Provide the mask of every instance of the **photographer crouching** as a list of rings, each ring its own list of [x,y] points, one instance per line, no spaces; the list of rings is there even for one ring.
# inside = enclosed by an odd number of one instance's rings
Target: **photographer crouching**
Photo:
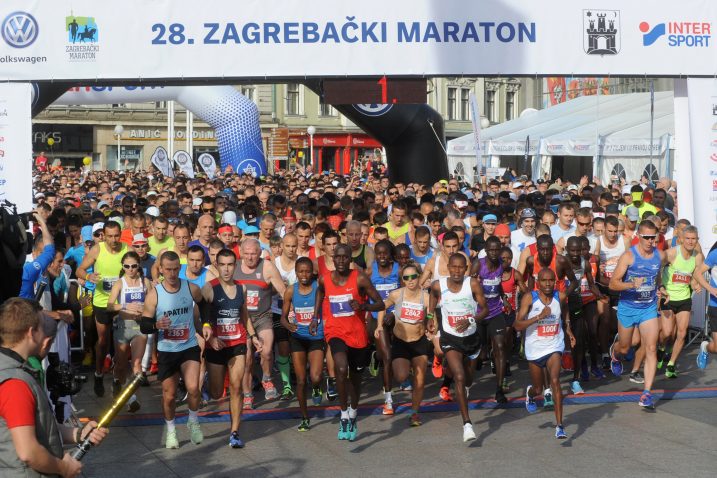
[[[57,424],[45,390],[38,381],[38,374],[27,362],[30,357],[41,357],[47,353],[52,337],[46,337],[43,325],[44,315],[37,302],[19,298],[12,298],[4,302],[0,308],[0,477],[60,476],[73,477],[80,475],[82,464],[63,451],[63,445],[79,443],[89,436],[94,445],[98,445],[108,434],[107,428],[96,428],[98,423],[91,421],[81,428],[76,428]]]

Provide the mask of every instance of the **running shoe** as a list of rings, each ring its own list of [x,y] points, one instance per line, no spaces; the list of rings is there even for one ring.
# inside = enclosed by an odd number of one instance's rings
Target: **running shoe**
[[[285,385],[282,392],[281,399],[282,400],[289,400],[293,399],[294,395],[294,393],[290,385]]]
[[[305,432],[310,430],[310,419],[308,418],[303,418],[300,424],[297,428],[299,432]]]
[[[244,442],[240,439],[237,431],[235,431],[230,434],[229,442],[229,446],[232,448],[238,449],[240,448],[244,448]]]
[[[573,371],[574,367],[574,363],[572,355],[572,353],[568,351],[567,351],[562,354],[561,363],[562,369],[566,371]]]
[[[377,377],[379,369],[378,359],[377,356],[377,352],[373,351],[371,354],[369,366],[369,372],[372,377]]]
[[[95,374],[94,379],[94,393],[95,393],[97,397],[103,397],[105,392],[105,390],[103,380],[103,375],[99,375]]]
[[[355,441],[357,436],[358,430],[357,422],[357,418],[351,418],[353,419],[349,419],[349,423],[348,440],[351,441]]]
[[[112,357],[108,354],[107,354],[104,360],[103,365],[103,373],[108,373],[112,370],[113,366],[113,361]]]
[[[616,338],[612,345],[611,345],[610,349],[611,365],[610,363],[611,371],[614,376],[620,376],[623,371],[623,366],[620,360],[616,358],[614,350],[615,343],[617,340],[617,335]]]
[[[704,370],[707,366],[709,359],[709,354],[707,350],[709,343],[708,341],[703,341],[700,345],[700,351],[697,357],[697,364],[698,368]]]
[[[168,449],[177,449],[179,448],[179,444],[177,436],[176,430],[171,430],[173,431],[166,431],[165,448]]]
[[[576,395],[581,395],[585,393],[579,381],[575,380],[571,382],[571,389],[573,394]]]
[[[502,389],[501,389],[496,392],[495,397],[495,401],[499,404],[505,404],[509,401],[508,400],[504,393]]]
[[[666,356],[665,349],[664,347],[658,346],[657,349],[657,369],[661,369],[664,365]]]
[[[264,390],[265,394],[265,400],[271,400],[275,399],[279,396],[278,392],[276,388],[271,380],[262,380],[262,386]]]
[[[140,386],[147,387],[150,385],[148,378],[146,374],[147,373],[143,373],[141,378],[140,381]]]
[[[592,366],[590,371],[593,377],[599,380],[604,379],[605,375],[603,371],[600,367],[596,366]]]
[[[243,404],[242,408],[245,410],[250,410],[254,408],[253,404],[254,400],[254,396],[252,395],[244,395],[243,400]]]
[[[452,402],[453,400],[452,396],[451,395],[449,387],[444,386],[442,387],[441,387],[439,392],[439,396],[443,401],[448,402]]]
[[[336,390],[336,379],[334,378],[328,377],[327,380],[326,396],[328,401],[335,401],[338,396],[338,394]]]
[[[399,390],[404,391],[411,391],[413,390],[412,383],[410,378],[408,378],[399,385]]]
[[[538,408],[533,397],[530,396],[530,390],[532,389],[532,385],[529,385],[526,389],[526,394],[525,405],[528,412],[532,414],[536,412],[537,412]]]
[[[117,398],[120,394],[122,390],[122,386],[119,380],[117,380],[113,379],[112,386],[112,394],[113,398]]]
[[[133,396],[130,400],[128,404],[128,411],[131,413],[136,413],[141,407],[141,405],[139,401]]]
[[[643,375],[638,371],[630,373],[629,377],[629,381],[633,382],[634,383],[641,384],[645,382]]]
[[[422,422],[420,418],[418,413],[414,412],[415,413],[412,413],[409,419],[409,423],[411,427],[417,427],[422,425]]]
[[[322,392],[320,387],[314,387],[312,391],[312,400],[314,405],[317,406],[321,405],[322,401]]]
[[[650,392],[648,391],[644,391],[639,400],[639,406],[645,409],[653,410],[654,408],[654,404],[652,396]]]
[[[584,358],[581,365],[581,381],[585,382],[589,381],[590,375],[587,362]]]
[[[463,426],[463,441],[466,442],[472,441],[476,439],[476,436],[471,423],[465,423]]]
[[[602,369],[605,370],[611,370],[611,361],[609,356],[604,356],[602,359]]]
[[[545,410],[551,409],[554,407],[554,403],[552,395],[552,391],[546,390],[543,395],[544,397],[544,402],[543,406]]]
[[[349,432],[349,419],[341,419],[340,421],[340,425],[338,435],[338,439],[341,440],[348,440],[350,435]]]
[[[82,362],[82,366],[87,367],[91,367],[94,363],[93,356],[91,352],[86,352],[83,358]]]
[[[191,442],[197,445],[201,444],[204,438],[200,425],[198,421],[188,421],[187,424],[190,434],[190,438]]]
[[[509,387],[508,380],[507,378],[503,378],[501,385],[501,388],[504,393],[505,393],[509,392],[510,388]]]
[[[625,355],[625,361],[629,361],[628,362],[633,360],[635,355],[635,349],[634,347],[630,347]]]
[[[439,358],[434,356],[432,367],[432,371],[434,378],[438,379],[443,377],[443,369],[442,362]]]
[[[670,365],[669,363],[666,368],[665,374],[666,378],[673,379],[678,377],[678,373],[674,364]]]
[[[562,440],[563,439],[567,439],[567,435],[562,425],[557,425],[555,429],[555,438],[558,439]]]
[[[388,401],[386,401],[383,406],[382,413],[384,415],[394,415],[394,410],[392,402]]]
[[[158,372],[158,363],[156,362],[152,362],[149,371],[149,375],[156,375]]]

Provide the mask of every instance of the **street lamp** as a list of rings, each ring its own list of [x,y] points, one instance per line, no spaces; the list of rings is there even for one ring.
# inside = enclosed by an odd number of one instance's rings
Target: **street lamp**
[[[121,135],[123,134],[124,130],[123,126],[121,124],[117,124],[114,129],[114,133],[117,137],[117,158],[118,160],[117,165],[119,171],[121,167],[121,160],[120,147]]]
[[[313,155],[313,137],[316,132],[316,128],[314,126],[310,126],[307,128],[307,132],[310,137],[310,156],[309,165],[313,165],[314,156]]]

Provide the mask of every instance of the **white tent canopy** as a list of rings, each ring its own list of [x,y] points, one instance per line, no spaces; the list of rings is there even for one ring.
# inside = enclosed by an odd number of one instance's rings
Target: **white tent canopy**
[[[582,156],[595,158],[594,170],[603,181],[607,181],[618,163],[628,180],[639,179],[650,162],[650,92],[618,95],[583,96],[546,109],[525,114],[518,118],[481,131],[481,147],[484,157],[493,158],[488,161],[489,166],[498,167],[499,156],[523,156],[529,136],[529,156],[540,156],[541,171],[533,164],[534,177],[549,171],[550,156]],[[652,155],[657,174],[668,175],[670,151],[674,135],[673,92],[655,92]],[[448,142],[449,166],[454,171],[456,162],[462,162],[465,170],[475,165],[475,142],[473,133]],[[596,144],[600,144],[596,155]]]

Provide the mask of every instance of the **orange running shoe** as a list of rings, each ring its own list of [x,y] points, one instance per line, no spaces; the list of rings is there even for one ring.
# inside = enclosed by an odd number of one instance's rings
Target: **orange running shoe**
[[[441,386],[439,393],[439,397],[444,401],[449,402],[453,401],[449,388],[445,386],[443,386],[442,388]]]
[[[432,367],[432,372],[434,377],[438,379],[443,377],[443,373],[442,360],[437,357],[434,356]]]

